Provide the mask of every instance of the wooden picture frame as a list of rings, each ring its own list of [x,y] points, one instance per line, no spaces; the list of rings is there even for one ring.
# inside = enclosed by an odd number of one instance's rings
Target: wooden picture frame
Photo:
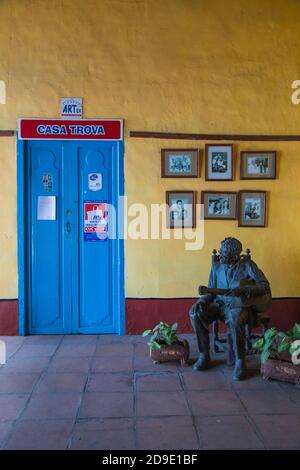
[[[234,178],[234,164],[235,166],[234,151],[233,144],[205,144],[205,181],[232,181]]]
[[[196,226],[195,208],[196,200],[196,191],[174,190],[171,191],[166,191],[166,197],[167,211],[166,216],[167,228],[195,228]],[[187,209],[184,207],[187,203],[189,205]]]
[[[198,149],[175,149],[161,149],[161,178],[195,178],[199,177],[200,163],[200,157]]]
[[[259,227],[263,228],[266,227],[267,207],[267,192],[259,190],[241,190],[238,194],[238,227]]]
[[[237,192],[231,191],[201,191],[201,204],[203,204],[203,218],[206,220],[237,220]]]
[[[240,151],[240,179],[243,180],[249,179],[254,180],[263,179],[276,179],[277,175],[277,152],[273,150],[272,151],[265,150],[261,151]]]

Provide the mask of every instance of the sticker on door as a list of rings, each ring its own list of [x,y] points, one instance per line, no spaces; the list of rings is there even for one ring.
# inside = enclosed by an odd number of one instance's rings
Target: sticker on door
[[[53,178],[52,174],[44,174],[42,175],[43,187],[45,192],[52,192],[53,190]]]
[[[98,191],[102,189],[102,174],[100,173],[91,173],[89,174],[88,175],[88,186],[89,190],[94,191]]]
[[[106,241],[108,236],[107,208],[107,201],[84,201],[84,241]]]

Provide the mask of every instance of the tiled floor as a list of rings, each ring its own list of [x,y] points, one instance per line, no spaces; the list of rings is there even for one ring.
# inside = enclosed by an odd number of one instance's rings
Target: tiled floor
[[[148,348],[143,337],[95,336],[42,336],[1,338],[7,343],[8,363],[0,368],[0,449],[7,449],[166,449],[300,449],[300,391],[290,384],[262,380],[259,373],[259,361],[257,356],[248,357],[249,379],[242,382],[231,382],[231,369],[226,368],[222,355],[214,357],[215,367],[205,372],[194,372],[191,367],[181,367],[174,362],[156,366],[150,361]],[[191,357],[195,359],[197,352],[194,336],[185,335],[191,344]]]

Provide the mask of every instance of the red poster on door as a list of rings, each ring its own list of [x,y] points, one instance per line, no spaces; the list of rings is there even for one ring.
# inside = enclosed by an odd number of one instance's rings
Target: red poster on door
[[[84,201],[84,241],[105,241],[108,235],[107,214],[107,201]]]

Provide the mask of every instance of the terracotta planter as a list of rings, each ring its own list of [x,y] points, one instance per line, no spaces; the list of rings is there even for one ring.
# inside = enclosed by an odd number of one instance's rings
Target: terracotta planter
[[[291,362],[275,359],[269,358],[266,362],[261,364],[261,372],[263,379],[267,380],[271,378],[273,379],[295,383],[297,387],[300,387],[300,365],[296,365]]]
[[[183,342],[175,343],[171,345],[160,344],[160,350],[152,350],[150,347],[150,357],[154,363],[161,363],[171,361],[180,361],[182,365],[186,364],[188,360],[189,356],[189,343],[185,340],[181,341]]]

